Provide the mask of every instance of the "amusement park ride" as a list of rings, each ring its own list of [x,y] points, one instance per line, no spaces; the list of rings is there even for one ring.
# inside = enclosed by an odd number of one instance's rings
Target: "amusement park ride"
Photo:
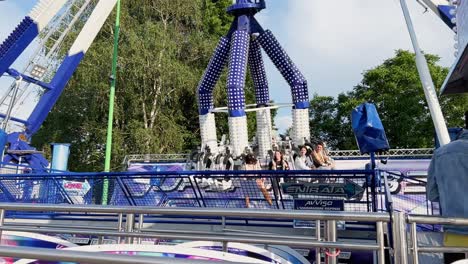
[[[0,134],[0,146],[5,146],[2,171],[9,164],[26,163],[34,174],[0,175],[0,201],[32,203],[96,204],[104,195],[100,188],[105,181],[111,181],[110,205],[119,206],[149,206],[163,210],[172,207],[193,207],[188,215],[175,211],[165,211],[168,215],[155,213],[151,216],[139,211],[125,215],[126,244],[120,244],[120,236],[113,233],[96,237],[92,228],[86,231],[80,229],[76,234],[89,234],[85,237],[73,236],[74,241],[92,238],[102,242],[106,236],[119,237],[113,250],[131,252],[135,219],[139,215],[139,244],[146,231],[142,230],[144,217],[158,228],[168,228],[151,233],[149,237],[160,238],[156,233],[177,239],[189,240],[182,228],[196,226],[195,240],[202,236],[208,241],[219,241],[223,243],[182,243],[176,240],[177,248],[164,249],[167,254],[191,254],[211,260],[219,258],[250,263],[311,263],[288,246],[287,261],[272,254],[273,250],[259,250],[250,245],[228,246],[249,255],[241,258],[237,255],[204,253],[201,248],[219,247],[225,251],[228,247],[226,241],[218,240],[219,233],[212,237],[209,229],[218,228],[214,213],[221,212],[223,232],[233,232],[239,241],[258,234],[260,242],[275,238],[277,230],[296,237],[278,244],[300,245],[302,240],[297,236],[307,234],[303,246],[313,241],[307,228],[316,228],[316,245],[321,243],[320,225],[324,227],[324,238],[328,246],[316,246],[314,254],[307,246],[305,256],[318,264],[323,257],[331,262],[348,257],[347,263],[375,263],[376,256],[371,254],[364,256],[353,252],[354,262],[350,262],[351,252],[340,252],[329,246],[334,244],[338,234],[364,244],[351,247],[364,249],[368,239],[377,237],[378,247],[371,245],[371,249],[378,252],[378,263],[384,263],[383,221],[372,225],[353,214],[357,220],[338,224],[333,220],[313,222],[297,214],[300,219],[289,220],[247,218],[243,220],[235,219],[238,208],[289,210],[332,210],[363,213],[373,212],[371,219],[377,219],[375,212],[383,211],[393,213],[393,207],[401,212],[432,214],[439,210],[426,200],[424,178],[432,150],[412,150],[411,156],[424,159],[406,160],[402,163],[382,164],[380,169],[375,169],[373,152],[389,149],[380,119],[366,116],[377,116],[375,109],[368,105],[357,107],[352,120],[372,122],[372,126],[354,129],[358,143],[368,128],[377,135],[382,144],[361,146],[358,154],[370,153],[372,164],[367,168],[369,161],[348,156],[349,152],[335,151],[335,156],[343,157],[342,168],[332,171],[236,171],[245,154],[255,151],[260,160],[266,161],[272,150],[282,149],[289,157],[296,148],[311,141],[309,129],[309,102],[307,81],[271,32],[263,29],[254,16],[266,7],[265,0],[235,0],[227,10],[233,17],[231,28],[219,42],[197,88],[202,149],[193,155],[196,162],[195,171],[187,172],[186,162],[155,164],[151,155],[129,157],[127,167],[129,172],[117,173],[71,173],[62,171],[58,174],[43,173],[49,166],[48,161],[28,143],[41,126],[116,4],[118,0],[39,0],[37,4],[0,46],[0,78],[14,77],[14,81],[0,98],[0,115],[3,119]],[[466,92],[468,75],[463,66],[466,60],[467,27],[468,1],[416,0],[428,10],[432,11],[459,34],[459,52],[455,63],[443,87],[443,93]],[[285,105],[270,103],[269,88],[263,60],[262,48],[290,86],[293,102]],[[293,126],[291,141],[275,142],[270,110],[282,106],[292,107]],[[39,212],[38,219],[83,221],[82,226],[93,226],[103,222],[98,232],[102,234],[114,219],[104,212],[96,219],[87,218],[89,214],[48,214],[49,208]],[[228,107],[214,107],[213,90],[226,64],[228,71],[227,85]],[[228,113],[229,144],[225,138],[218,142],[214,113]],[[255,111],[257,120],[256,142],[250,143],[248,139],[246,112]],[[246,105],[244,91],[248,68],[252,77],[255,90],[255,105]],[[64,40],[79,20],[85,24],[64,57]],[[11,67],[29,45],[34,51],[24,67],[19,70]],[[37,105],[25,107],[30,91],[41,91]],[[5,240],[4,222],[5,210],[0,211],[0,238]],[[399,157],[408,154],[401,150],[390,150],[386,156]],[[118,233],[123,230],[123,213],[118,214]],[[226,223],[232,223],[244,233],[226,229]],[[251,262],[250,255],[272,260]],[[394,187],[387,183],[387,177],[396,176]],[[34,216],[15,214],[34,222]],[[210,215],[208,208],[222,208]],[[72,226],[64,231],[55,233],[70,234]],[[390,245],[391,232],[387,230],[387,237]],[[102,207],[111,210],[115,214],[115,207]],[[425,87],[428,82],[421,76]],[[189,246],[197,249],[186,251]],[[393,204],[387,200],[393,196]],[[95,213],[102,209],[90,209]]]
[[[198,161],[206,160],[207,153],[214,159],[222,158],[226,159],[237,158],[250,151],[252,147],[248,142],[246,112],[255,111],[257,119],[256,145],[259,159],[266,158],[271,150],[275,136],[272,131],[270,109],[282,106],[270,103],[269,90],[261,49],[263,49],[290,86],[293,100],[292,104],[285,106],[292,106],[292,117],[293,121],[291,145],[296,147],[310,141],[308,110],[309,104],[307,81],[281,46],[271,31],[263,29],[254,16],[266,7],[265,0],[237,0],[227,10],[234,18],[230,30],[220,40],[197,89],[201,138],[201,150]],[[81,0],[41,0],[0,46],[0,78],[12,77],[16,79],[0,98],[0,115],[3,119],[1,128],[8,133],[7,147],[3,161],[17,163],[20,159],[37,169],[47,166],[47,161],[28,144],[31,138],[39,129],[53,107],[105,21],[116,4],[116,0],[101,1]],[[454,27],[455,17],[454,6],[444,0],[422,0],[421,4],[432,10],[450,27]],[[229,106],[216,108],[213,103],[213,90],[226,63],[228,70],[227,93]],[[226,111],[229,115],[229,144],[218,143],[214,113]],[[86,21],[80,33],[64,58],[58,52],[63,45],[64,38],[79,19]],[[255,89],[255,105],[245,105],[244,89],[247,69],[250,69]],[[10,67],[25,50],[29,46],[33,46],[35,50],[25,67],[20,70]],[[33,101],[25,104],[34,89],[41,95],[36,105],[32,108]],[[203,164],[197,168],[207,167]]]

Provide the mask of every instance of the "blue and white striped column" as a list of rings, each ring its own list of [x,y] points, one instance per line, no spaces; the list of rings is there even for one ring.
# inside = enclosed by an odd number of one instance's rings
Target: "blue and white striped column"
[[[202,151],[207,146],[209,146],[212,153],[218,153],[218,148],[215,119],[214,113],[209,112],[214,108],[213,91],[216,84],[219,79],[223,69],[227,62],[229,55],[229,50],[230,46],[229,39],[223,37],[219,42],[204,74],[197,88],[197,93],[199,108],[199,114],[200,130],[202,145]]]
[[[48,114],[60,96],[67,83],[70,79],[92,43],[115,6],[118,0],[101,0],[96,6],[62,63],[58,69],[50,84],[52,89],[46,92],[41,98],[27,121],[26,133],[30,136],[34,134],[40,127],[46,118]]]
[[[251,76],[252,77],[255,89],[256,103],[259,109],[256,111],[257,131],[256,136],[258,144],[258,155],[261,157],[265,157],[268,155],[268,151],[272,149],[272,140],[271,117],[270,109],[263,109],[270,100],[269,95],[269,90],[267,78],[262,56],[260,45],[256,39],[252,39],[250,42],[249,55],[249,64]]]
[[[304,144],[306,140],[310,139],[309,117],[309,113],[308,109],[310,104],[308,94],[307,81],[278,42],[272,33],[268,29],[257,38],[257,39],[260,44],[274,64],[291,87],[292,97],[294,105],[292,110],[293,124],[293,133],[292,138],[296,145],[300,145]]]
[[[240,156],[248,146],[248,140],[247,119],[245,111],[245,98],[244,91],[247,68],[249,44],[250,37],[248,31],[236,30],[232,36],[228,69],[227,89],[229,117],[228,121],[230,133],[230,140],[233,156]]]
[[[0,78],[5,72],[47,25],[57,12],[63,7],[67,0],[40,0],[31,11],[20,23],[15,29],[0,45]]]

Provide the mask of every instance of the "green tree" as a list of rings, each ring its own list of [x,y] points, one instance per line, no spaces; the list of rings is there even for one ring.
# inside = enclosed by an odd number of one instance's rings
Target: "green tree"
[[[127,0],[122,2],[121,27],[121,37],[119,43],[119,50],[116,98],[114,112],[113,144],[111,165],[113,170],[118,170],[125,155],[136,153],[182,153],[195,149],[200,143],[196,88],[218,42],[221,35],[226,34],[233,19],[230,15],[226,14],[226,9],[232,2],[228,0],[217,1],[207,0]],[[33,138],[33,144],[39,148],[47,148],[49,142],[67,142],[72,143],[69,169],[77,171],[96,171],[103,170],[109,90],[109,76],[112,57],[113,29],[114,17],[110,16],[86,55],[83,61],[41,129]],[[226,106],[226,70],[222,75],[214,91],[215,106]],[[218,135],[228,134],[227,116],[217,115]],[[247,102],[252,104],[254,96],[252,82],[248,81],[246,87]],[[255,125],[254,115],[249,115],[249,131],[252,136]],[[70,36],[76,36],[76,32],[72,32]]]
[[[340,94],[337,99],[330,98],[314,97],[311,102],[316,108],[312,113],[321,112],[311,115],[312,133],[330,141],[333,147],[341,149],[354,149],[356,146],[350,123],[350,115],[353,108],[364,102],[371,102],[375,104],[385,128],[391,148],[421,148],[434,146],[434,128],[416,67],[414,54],[403,50],[397,50],[395,56],[387,60],[382,64],[364,73],[362,81],[352,91]],[[463,95],[444,96],[439,99],[448,127],[463,126],[463,114],[468,107],[468,96]],[[439,57],[427,53],[426,57],[435,86],[440,88],[449,70],[438,65]],[[337,128],[330,128],[330,126],[337,126]]]

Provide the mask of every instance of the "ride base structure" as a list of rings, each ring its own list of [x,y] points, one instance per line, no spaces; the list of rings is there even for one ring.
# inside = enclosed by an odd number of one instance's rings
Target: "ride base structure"
[[[215,154],[219,152],[214,113],[213,90],[226,63],[228,67],[227,89],[228,103],[227,111],[229,115],[228,121],[229,125],[230,151],[234,157],[238,157],[249,148],[248,140],[245,97],[244,92],[247,68],[249,68],[253,80],[255,91],[257,127],[258,156],[265,157],[272,146],[272,135],[270,106],[269,87],[264,65],[261,48],[264,50],[290,86],[293,100],[292,116],[293,120],[293,131],[292,138],[296,146],[303,144],[310,139],[309,122],[309,101],[307,81],[278,42],[271,31],[263,29],[255,18],[255,14],[265,8],[265,1],[254,1],[240,0],[228,8],[228,12],[235,16],[228,34],[221,38],[202,78],[197,89],[199,108],[199,115],[202,144],[202,150],[209,146],[211,153]]]

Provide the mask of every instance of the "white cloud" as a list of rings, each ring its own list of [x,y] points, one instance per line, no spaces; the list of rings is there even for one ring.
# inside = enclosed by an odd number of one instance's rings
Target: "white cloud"
[[[278,37],[288,48],[289,54],[298,65],[310,83],[310,91],[325,95],[335,95],[341,92],[352,89],[361,79],[362,72],[379,64],[384,60],[393,56],[396,49],[405,49],[412,50],[411,44],[401,10],[399,2],[394,0],[390,1],[360,0],[331,1],[292,0],[289,4]],[[453,54],[453,33],[441,20],[431,13],[422,14],[424,10],[414,1],[408,1],[422,49],[430,53],[439,54],[442,58],[442,64],[449,66],[454,59]]]
[[[330,1],[302,0],[288,0],[287,2],[273,1],[268,2],[271,9],[265,14],[260,19],[263,26],[272,30],[277,38],[304,75],[308,81],[310,95],[314,94],[335,96],[340,93],[352,90],[354,86],[361,81],[363,72],[380,64],[386,59],[392,57],[396,49],[413,50],[406,26],[398,0],[352,0]],[[421,47],[426,52],[439,55],[443,66],[450,66],[454,60],[454,33],[434,14],[430,12],[424,13],[424,9],[414,0],[407,0]],[[289,87],[265,55],[267,71],[270,87],[271,98],[277,102],[287,103],[291,102]],[[290,111],[282,108],[277,115],[281,120],[290,115]],[[282,7],[275,9],[274,4]]]

